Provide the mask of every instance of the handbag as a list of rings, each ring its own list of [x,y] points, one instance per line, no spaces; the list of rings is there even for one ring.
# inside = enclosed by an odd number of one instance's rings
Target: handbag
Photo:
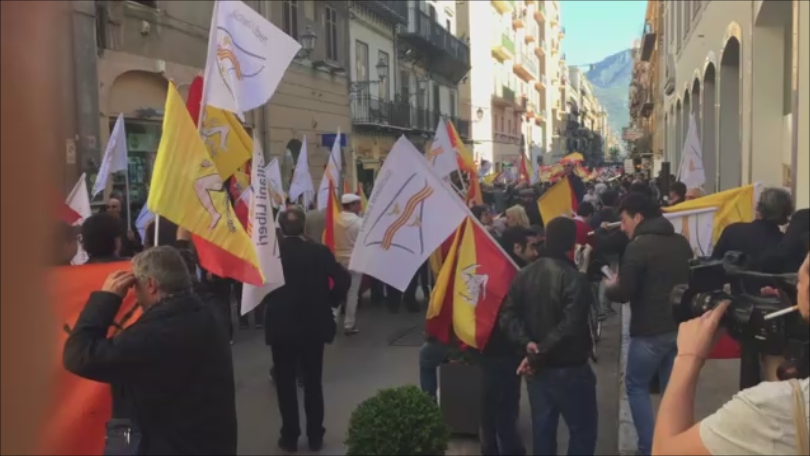
[[[141,454],[142,433],[138,427],[129,419],[111,418],[106,425],[105,444],[103,454],[105,456],[136,456]]]
[[[806,455],[810,454],[810,440],[807,417],[804,398],[801,385],[797,379],[791,379],[790,383],[792,387],[794,395],[794,423],[796,432],[797,448],[797,456]]]

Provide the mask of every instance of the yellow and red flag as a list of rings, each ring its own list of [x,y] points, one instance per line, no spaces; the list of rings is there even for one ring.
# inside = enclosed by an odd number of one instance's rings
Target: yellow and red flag
[[[91,293],[100,290],[108,275],[119,270],[131,270],[130,262],[111,263],[57,267],[49,272],[49,282],[51,301],[58,326],[46,329],[52,333],[54,342],[51,362],[52,391],[42,392],[51,398],[47,415],[39,434],[39,447],[34,454],[64,455],[101,455],[103,451],[106,422],[111,418],[112,408],[109,385],[83,379],[65,370],[62,359],[64,345]],[[134,294],[130,293],[125,298],[115,319],[118,327],[110,330],[107,337],[113,337],[116,333],[134,323],[141,316],[141,308],[137,305]]]
[[[464,143],[461,139],[453,123],[447,121],[447,126],[453,148],[457,151],[457,155],[459,171],[467,174],[469,178],[468,188],[466,198],[467,205],[472,204],[479,205],[483,203],[478,174],[478,169],[473,156],[466,147]]]
[[[361,199],[361,204],[363,213],[365,213],[368,204],[368,200],[363,188],[362,184],[358,184],[358,189],[357,194]]]
[[[530,174],[525,155],[524,156],[521,152],[521,156],[518,169],[518,177],[517,182],[520,183],[531,184],[531,178]]]
[[[335,224],[339,216],[339,212],[334,185],[330,181],[328,189],[328,197],[327,206],[325,210],[325,225],[323,234],[322,243],[328,247],[333,254],[335,253]]]
[[[163,132],[154,167],[150,192],[147,204],[149,210],[188,230],[195,236],[199,259],[202,267],[219,276],[232,278],[241,282],[261,286],[264,280],[253,243],[243,227],[236,218],[221,176],[210,156],[179,93],[173,84],[169,84],[163,124]],[[216,250],[207,246],[214,245]]]
[[[446,344],[450,342],[450,331],[453,322],[454,280],[458,248],[465,224],[463,222],[451,237],[438,249],[431,255],[431,261],[437,261],[440,268],[435,284],[430,297],[427,314],[426,329],[427,334]],[[442,251],[445,244],[450,244],[445,256]]]
[[[578,208],[577,198],[568,178],[565,177],[556,183],[537,200],[538,207],[543,221],[546,225],[553,219],[561,216],[572,217],[576,212]]]

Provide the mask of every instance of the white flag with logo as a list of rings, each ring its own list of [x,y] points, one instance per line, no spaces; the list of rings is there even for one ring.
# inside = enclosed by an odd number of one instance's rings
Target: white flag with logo
[[[324,173],[319,186],[317,197],[317,210],[325,209],[328,203],[329,185],[330,179],[336,191],[339,188],[341,171],[342,166],[341,143],[341,134],[340,129],[338,129],[328,160]]]
[[[283,190],[283,184],[281,171],[278,159],[274,158],[267,166],[265,170],[265,173],[269,187],[270,197],[274,208],[279,208],[284,205],[286,197]]]
[[[66,204],[74,211],[82,217],[74,223],[74,226],[81,226],[85,220],[92,215],[92,211],[90,201],[86,180],[86,174],[83,173],[71,191],[66,200]],[[86,263],[88,259],[87,253],[82,249],[81,236],[77,236],[78,249],[76,254],[71,262],[72,265],[81,265]]]
[[[94,198],[106,188],[108,179],[110,174],[128,169],[127,158],[128,153],[127,148],[126,137],[123,114],[119,114],[105,149],[104,155],[93,187],[92,198]]]
[[[258,306],[269,293],[285,284],[273,214],[269,189],[270,187],[265,174],[264,159],[259,140],[255,137],[251,175],[251,187],[252,187],[248,225],[248,232],[252,239],[265,279],[265,284],[259,287],[244,283],[240,309],[241,315],[245,315]]]
[[[421,153],[403,136],[397,141],[385,161],[378,175],[363,218],[363,225],[354,246],[349,269],[370,275],[402,291],[406,289],[416,271],[427,259],[453,232],[469,213],[462,200],[448,187]]]
[[[305,195],[304,207],[309,208],[309,200],[314,192],[314,187],[309,167],[308,158],[308,152],[307,139],[305,135],[303,139],[297,162],[295,166],[293,176],[289,190],[289,196],[292,201],[297,201],[302,194]]]
[[[683,235],[691,244],[695,257],[710,257],[714,247],[713,240],[714,224],[717,207],[710,208],[668,213],[663,214],[673,225],[676,232]]]
[[[146,204],[144,204],[141,211],[137,217],[135,221],[135,227],[145,245],[147,240],[146,235],[146,229],[150,222],[154,221],[155,217],[154,213],[150,212]]]
[[[204,80],[203,106],[208,105],[232,112],[243,118],[243,113],[263,105],[269,100],[276,90],[286,70],[301,47],[297,41],[282,31],[242,1],[234,0],[216,0],[214,7],[209,35],[209,45]]]
[[[436,130],[430,152],[427,157],[436,172],[439,176],[444,177],[458,170],[458,163],[455,150],[452,145],[446,124],[443,118],[440,118]]]
[[[685,184],[688,188],[697,187],[702,187],[706,181],[705,171],[702,156],[702,148],[700,139],[698,135],[696,120],[694,114],[690,114],[690,119],[688,132],[682,153],[681,162],[679,166],[678,179]]]

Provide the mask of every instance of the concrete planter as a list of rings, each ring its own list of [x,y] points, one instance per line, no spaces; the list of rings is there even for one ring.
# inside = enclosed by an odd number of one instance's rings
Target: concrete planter
[[[439,367],[439,405],[446,423],[450,429],[453,435],[478,436],[480,423],[482,388],[482,374],[479,366],[467,364],[444,364]]]

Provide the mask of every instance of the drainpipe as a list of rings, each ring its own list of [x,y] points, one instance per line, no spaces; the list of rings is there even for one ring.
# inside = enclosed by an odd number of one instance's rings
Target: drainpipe
[[[261,142],[265,163],[268,163],[271,152],[269,130],[269,101],[260,108],[258,117],[261,124]],[[270,21],[270,9],[268,6],[268,2],[260,1],[258,3],[260,15]],[[289,174],[285,168],[286,163],[282,160],[280,160],[281,166],[283,170],[283,177]]]
[[[747,60],[750,62],[750,75],[749,79],[750,85],[749,93],[751,106],[749,106],[749,135],[748,158],[749,162],[748,171],[748,184],[753,184],[753,169],[754,165],[753,160],[754,153],[753,149],[754,113],[753,105],[754,97],[754,84],[753,59],[743,59],[743,52],[745,49],[741,44],[740,49],[740,54],[741,64]],[[756,21],[756,2],[750,2],[751,7],[751,24],[748,36],[748,46],[753,57],[753,38]],[[739,109],[743,109],[743,103],[739,103]],[[744,74],[741,67],[740,78]]]
[[[794,0],[792,7],[793,14],[792,21],[792,100],[791,162],[791,191],[795,199],[797,194],[798,166],[799,119],[799,66],[801,58],[799,29],[801,4],[798,0]],[[804,33],[808,33],[805,29]]]

